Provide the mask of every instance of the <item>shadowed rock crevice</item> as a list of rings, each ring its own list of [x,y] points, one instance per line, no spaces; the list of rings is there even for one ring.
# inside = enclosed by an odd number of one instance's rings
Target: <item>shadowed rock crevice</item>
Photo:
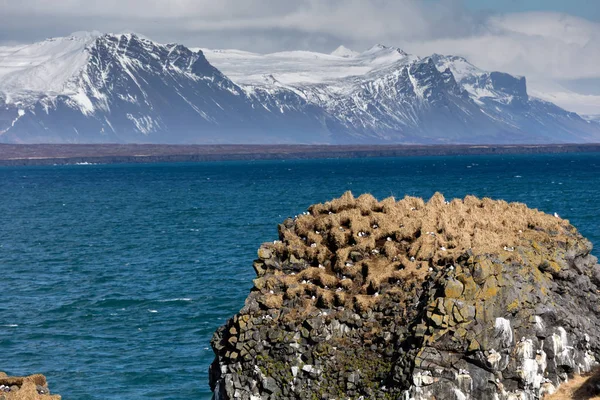
[[[312,206],[301,215],[285,220],[279,227],[279,239],[261,246],[253,266],[258,276],[242,310],[215,333],[212,343],[216,356],[209,375],[216,398],[371,398],[458,399],[537,399],[553,391],[572,374],[589,372],[596,364],[595,357],[599,348],[598,287],[599,267],[590,252],[593,246],[566,220],[527,208],[524,204],[469,197],[447,201],[438,193],[427,202],[411,197],[378,201],[368,194],[355,198],[348,191],[341,198]]]

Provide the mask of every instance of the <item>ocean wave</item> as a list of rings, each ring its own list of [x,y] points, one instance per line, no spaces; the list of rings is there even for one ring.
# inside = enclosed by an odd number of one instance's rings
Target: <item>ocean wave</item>
[[[173,299],[168,299],[158,300],[158,302],[189,302],[194,301],[190,298],[171,298]]]

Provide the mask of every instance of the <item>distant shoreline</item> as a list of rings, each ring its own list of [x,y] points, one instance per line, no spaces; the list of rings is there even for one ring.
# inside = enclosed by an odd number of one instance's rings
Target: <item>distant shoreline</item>
[[[0,144],[0,166],[68,165],[73,164],[162,163],[221,161],[343,158],[431,156],[466,155],[521,154],[542,154],[588,152],[600,152],[600,144],[501,145],[175,145],[141,144]]]

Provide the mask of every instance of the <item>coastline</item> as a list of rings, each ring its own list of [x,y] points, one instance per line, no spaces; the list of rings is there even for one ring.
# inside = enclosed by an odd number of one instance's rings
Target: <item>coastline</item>
[[[150,144],[0,144],[0,166],[70,165],[75,164],[164,163],[225,161],[302,159],[347,158],[430,156],[510,154],[545,154],[591,152],[600,152],[600,144],[569,144],[495,145],[172,145]]]

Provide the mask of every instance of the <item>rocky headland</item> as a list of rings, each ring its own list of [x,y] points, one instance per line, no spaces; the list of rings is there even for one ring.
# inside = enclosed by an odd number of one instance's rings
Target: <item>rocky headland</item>
[[[6,376],[8,375],[0,371],[0,400],[61,400],[61,395],[51,395],[45,376],[38,374],[25,377],[18,377]]]
[[[596,368],[600,347],[600,266],[591,254],[592,246],[568,221],[519,204],[472,197],[447,201],[438,193],[427,202],[411,197],[378,201],[369,194],[355,198],[349,192],[336,200],[311,206],[308,211],[279,225],[279,239],[261,246],[254,267],[257,277],[241,311],[215,332],[212,342],[216,357],[210,369],[210,383],[216,399],[429,399],[462,400],[472,399],[523,400],[543,399],[574,375],[588,373]]]

